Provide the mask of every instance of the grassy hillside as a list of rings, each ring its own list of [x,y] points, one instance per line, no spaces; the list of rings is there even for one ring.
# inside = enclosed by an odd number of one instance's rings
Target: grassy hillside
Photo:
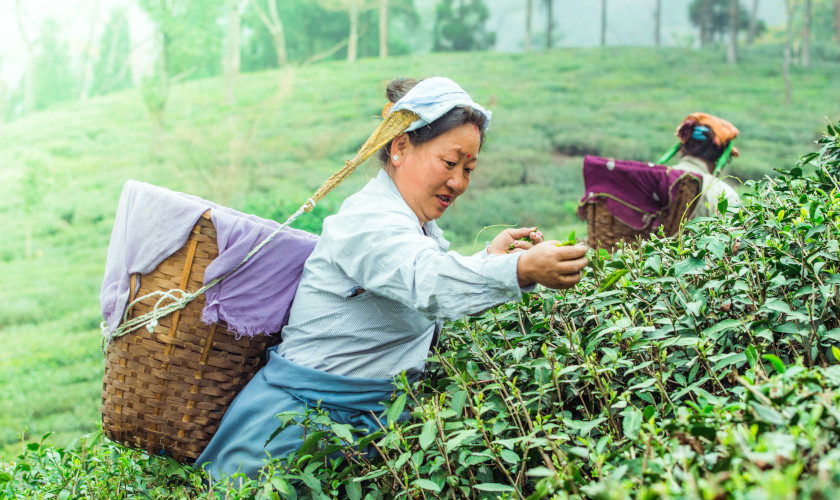
[[[0,231],[0,271],[4,285],[0,293],[0,447],[9,457],[22,430],[35,438],[50,430],[59,444],[96,427],[101,379],[98,294],[112,222],[123,182],[135,179],[195,194],[241,210],[282,221],[355,151],[375,126],[384,101],[384,84],[394,76],[448,75],[460,83],[478,100],[494,111],[494,119],[472,187],[440,222],[457,249],[469,252],[482,226],[493,224],[539,224],[551,238],[563,236],[572,228],[582,228],[573,211],[582,192],[581,157],[584,153],[652,161],[674,143],[673,129],[687,113],[701,110],[727,117],[742,130],[738,145],[742,152],[728,172],[756,179],[775,167],[790,166],[822,131],[825,116],[835,121],[840,113],[840,70],[834,62],[793,71],[793,105],[785,105],[780,59],[745,53],[743,65],[725,66],[720,53],[629,48],[604,50],[559,50],[528,54],[454,54],[361,61],[351,66],[338,62],[302,69],[241,75],[235,106],[225,105],[221,80],[196,81],[174,87],[163,129],[149,119],[135,91],[63,106],[0,127]],[[317,232],[322,217],[336,210],[341,201],[377,172],[377,165],[368,163],[297,225]],[[27,257],[27,228],[33,241]]]

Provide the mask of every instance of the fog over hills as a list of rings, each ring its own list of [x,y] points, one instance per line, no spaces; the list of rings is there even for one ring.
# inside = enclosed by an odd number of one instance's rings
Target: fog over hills
[[[620,46],[654,46],[654,18],[655,0],[607,0],[607,45]],[[558,1],[553,2],[554,25],[553,30],[554,46],[583,47],[599,46],[600,40],[601,2],[596,0],[580,1]],[[487,27],[496,33],[497,41],[495,49],[500,51],[515,52],[521,51],[524,45],[526,0],[483,0],[492,12]],[[697,44],[698,30],[692,26],[688,18],[688,6],[692,0],[662,0],[661,42],[663,46],[691,46]],[[545,0],[533,0],[532,27],[532,48],[540,48],[545,46],[547,15]],[[759,1],[759,17],[769,26],[779,26],[785,22],[784,3]],[[422,17],[424,27],[430,30],[434,23],[434,10],[437,0],[415,0],[415,4]],[[752,8],[752,2],[741,1],[743,7]]]
[[[83,0],[26,0],[25,25],[30,37],[35,35],[35,27],[51,17],[60,21],[62,28],[59,38],[69,44],[71,56],[78,60],[92,32],[96,41],[109,14],[114,7],[129,7],[132,42],[137,50],[132,55],[132,65],[138,67],[151,65],[148,53],[151,27],[145,15],[130,0],[99,0],[99,11],[94,11]],[[553,35],[555,47],[588,47],[600,45],[601,2],[596,0],[580,1],[556,0],[553,4]],[[654,44],[654,11],[657,0],[607,0],[607,46],[650,46]],[[27,51],[20,34],[15,13],[15,3],[11,0],[0,0],[0,79],[10,87],[17,85],[25,65]],[[526,0],[483,0],[492,12],[486,27],[496,33],[495,51],[520,52],[524,46]],[[688,6],[691,0],[662,0],[662,21],[661,42],[663,46],[697,46],[698,33],[688,20]],[[405,33],[418,53],[430,52],[436,7],[440,0],[413,0],[422,21],[417,33]],[[533,0],[532,27],[532,49],[545,48],[547,13],[545,0]],[[784,3],[780,1],[759,0],[759,17],[769,26],[782,26],[785,20]],[[754,1],[740,0],[743,6],[751,8]],[[97,23],[91,32],[90,22]]]

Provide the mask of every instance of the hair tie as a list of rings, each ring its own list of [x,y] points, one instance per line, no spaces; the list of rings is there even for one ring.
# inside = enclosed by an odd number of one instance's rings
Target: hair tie
[[[692,134],[692,138],[697,141],[704,141],[708,139],[706,133],[710,131],[709,127],[703,125],[699,125],[693,128]]]
[[[388,102],[384,107],[382,111],[382,117],[385,118],[389,113],[394,104],[393,102]]]

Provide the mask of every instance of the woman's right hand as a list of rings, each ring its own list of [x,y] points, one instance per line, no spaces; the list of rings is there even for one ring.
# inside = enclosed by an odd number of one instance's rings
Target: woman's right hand
[[[517,268],[517,275],[521,288],[537,283],[552,289],[566,289],[571,288],[579,282],[581,277],[580,272],[589,262],[584,256],[589,247],[584,245],[560,246],[560,242],[553,240],[542,242],[523,252],[518,261]]]

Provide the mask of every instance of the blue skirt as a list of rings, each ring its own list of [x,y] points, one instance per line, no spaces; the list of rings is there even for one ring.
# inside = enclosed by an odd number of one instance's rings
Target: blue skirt
[[[303,426],[291,424],[266,445],[266,442],[282,423],[275,416],[282,412],[304,412],[306,408],[322,407],[333,421],[373,432],[381,429],[374,415],[381,415],[386,408],[380,402],[390,400],[395,391],[393,380],[345,377],[301,366],[287,360],[277,353],[275,347],[268,351],[268,362],[234,399],[224,416],[218,430],[196,462],[196,467],[204,467],[216,481],[223,474],[242,473],[254,479],[269,459],[286,458],[302,446]]]

